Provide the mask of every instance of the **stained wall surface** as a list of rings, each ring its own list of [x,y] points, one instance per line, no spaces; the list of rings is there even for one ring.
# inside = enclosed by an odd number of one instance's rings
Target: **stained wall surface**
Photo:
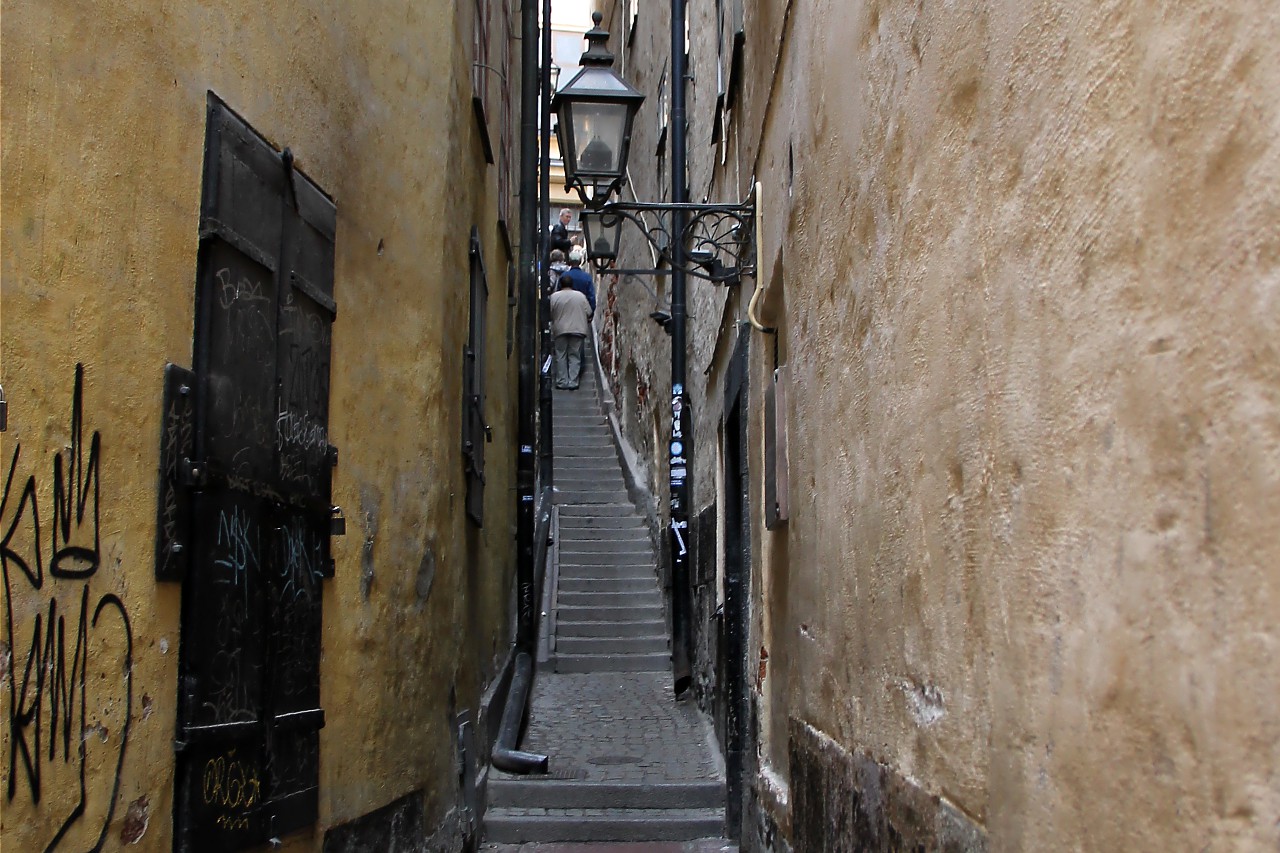
[[[508,252],[497,222],[507,208],[499,191],[499,166],[487,165],[473,109],[472,8],[446,2],[116,3],[7,2],[3,4],[0,376],[8,406],[8,430],[0,435],[5,482],[0,524],[4,553],[5,630],[0,651],[0,768],[5,850],[172,849],[179,644],[210,639],[183,635],[180,585],[154,580],[162,373],[166,361],[191,366],[207,93],[214,92],[337,202],[329,441],[339,449],[333,499],[346,513],[346,535],[333,540],[335,578],[324,582],[320,696],[328,723],[321,733],[318,824],[284,839],[289,849],[319,849],[326,830],[413,795],[428,833],[458,810],[453,713],[476,709],[509,646],[514,363],[506,348]],[[484,528],[472,526],[463,514],[462,361],[468,326],[468,237],[477,226],[489,287],[485,365],[489,443]],[[92,553],[93,572],[52,574],[56,549],[69,543]],[[505,68],[508,4],[492,5],[490,65]],[[491,141],[500,147],[500,87],[489,74]]]
[[[1280,840],[1280,669],[1276,669],[1280,549],[1270,511],[1280,495],[1280,362],[1275,351],[1280,279],[1280,110],[1271,94],[1280,84],[1280,14],[1266,2],[1190,3],[1155,10],[1139,3],[927,5],[746,0],[742,72],[724,146],[697,146],[713,117],[702,87],[717,65],[692,13],[691,185],[716,200],[738,196],[754,176],[766,193],[760,235],[760,318],[779,333],[752,339],[752,500],[762,500],[763,389],[777,363],[789,378],[790,523],[772,532],[753,522],[753,701],[761,767],[753,783],[762,809],[797,844],[819,837],[792,822],[801,768],[807,786],[824,777],[803,763],[843,751],[850,767],[871,763],[969,823],[974,841],[998,850],[1272,850]],[[699,397],[698,509],[717,502],[718,382],[731,344],[726,329],[745,318],[750,281],[742,293],[691,296],[691,375]],[[667,353],[640,320],[618,329],[619,377],[662,373]],[[630,413],[634,437],[646,435],[653,406]]]

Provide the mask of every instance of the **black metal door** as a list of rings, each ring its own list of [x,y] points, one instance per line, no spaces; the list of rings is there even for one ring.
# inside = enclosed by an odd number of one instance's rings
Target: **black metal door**
[[[190,562],[184,586],[181,634],[175,848],[184,851],[227,851],[257,844],[315,821],[319,767],[321,580],[333,574],[329,555],[331,470],[336,457],[327,436],[335,212],[332,202],[293,167],[289,151],[279,154],[242,120],[210,96],[196,304],[194,454],[186,472],[191,488]]]

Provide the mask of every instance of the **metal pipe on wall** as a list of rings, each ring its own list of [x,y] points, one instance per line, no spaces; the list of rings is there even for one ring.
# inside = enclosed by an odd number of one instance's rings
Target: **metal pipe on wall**
[[[517,599],[514,670],[505,703],[499,734],[491,755],[495,767],[518,773],[547,772],[548,757],[517,750],[518,739],[533,681],[533,654],[536,647],[539,605],[537,559],[546,552],[545,544],[539,545],[535,518],[536,430],[538,365],[536,347],[537,321],[536,310],[539,298],[537,212],[538,163],[537,159],[538,71],[538,0],[523,0],[521,11],[520,239],[519,248],[518,336],[517,529],[516,595]]]
[[[493,766],[506,772],[524,774],[548,772],[549,756],[517,749],[527,703],[532,690],[534,675],[533,655],[517,648],[513,660],[513,671],[507,691],[499,729],[491,754]],[[535,584],[536,597],[541,600],[541,571],[547,561],[551,511],[553,496],[550,488],[542,488],[538,505],[534,539],[534,564],[539,570]]]
[[[688,394],[685,387],[687,355],[686,318],[686,274],[683,270],[685,248],[683,238],[686,218],[684,211],[677,209],[672,212],[671,334],[672,338],[671,371],[672,425],[669,455],[671,582],[672,588],[672,658],[675,694],[679,696],[690,686],[692,679],[689,645],[690,630],[689,569],[689,475],[692,470],[693,438]],[[671,0],[671,133],[672,201],[677,205],[687,203],[686,154],[687,119],[686,110],[685,0]]]
[[[541,330],[539,407],[540,443],[540,460],[539,479],[544,489],[552,484],[554,469],[553,449],[552,343],[550,309],[550,291],[547,285],[547,265],[549,261],[550,219],[550,169],[551,99],[554,94],[551,89],[551,73],[552,57],[551,0],[542,0],[541,69],[542,98],[541,103],[540,196],[541,215],[539,225],[539,309]]]
[[[517,612],[516,643],[520,651],[532,653],[536,642],[538,602],[535,595],[534,528],[536,460],[535,456],[537,401],[536,311],[539,292],[537,277],[537,209],[538,11],[537,0],[523,0],[521,11],[521,68],[520,183],[519,204],[520,224],[518,316],[518,413],[516,491],[517,537]]]

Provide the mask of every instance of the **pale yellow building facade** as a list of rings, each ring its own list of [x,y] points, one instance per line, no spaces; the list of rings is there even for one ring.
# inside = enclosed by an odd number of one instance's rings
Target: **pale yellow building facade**
[[[510,649],[513,610],[515,409],[512,141],[518,82],[510,59],[512,3],[465,3],[4,3],[1,17],[3,92],[0,176],[0,379],[7,408],[0,507],[5,610],[0,663],[1,836],[4,850],[237,849],[278,841],[290,850],[351,849],[396,827],[454,850],[476,833],[460,766],[475,771],[486,742],[483,707]]]

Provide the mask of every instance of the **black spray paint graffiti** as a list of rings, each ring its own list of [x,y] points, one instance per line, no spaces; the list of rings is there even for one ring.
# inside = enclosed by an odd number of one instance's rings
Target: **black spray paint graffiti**
[[[13,449],[0,499],[0,567],[3,571],[5,616],[4,640],[10,657],[5,714],[8,730],[6,802],[13,803],[20,795],[36,809],[57,809],[42,820],[44,850],[102,850],[115,806],[132,715],[132,632],[126,608],[118,596],[108,593],[95,597],[90,588],[101,563],[99,535],[100,435],[95,431],[85,445],[82,401],[83,365],[76,365],[69,448],[53,456],[51,524],[42,526],[40,488],[36,475],[20,479],[21,444]],[[105,710],[123,703],[123,714],[118,733],[109,732]],[[85,768],[93,752],[93,765],[104,767],[104,773],[89,779]]]

